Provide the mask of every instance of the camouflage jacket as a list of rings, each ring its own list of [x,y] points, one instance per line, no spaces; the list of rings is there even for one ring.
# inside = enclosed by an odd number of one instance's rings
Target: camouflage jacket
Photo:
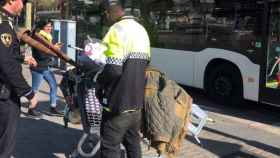
[[[146,71],[145,102],[143,116],[144,120],[143,132],[144,136],[148,138],[151,142],[151,146],[157,149],[160,155],[161,154],[167,155],[170,158],[175,156],[179,152],[182,141],[185,139],[187,125],[189,121],[192,102],[192,98],[178,84],[174,81],[168,79],[165,74],[154,68],[148,67]]]

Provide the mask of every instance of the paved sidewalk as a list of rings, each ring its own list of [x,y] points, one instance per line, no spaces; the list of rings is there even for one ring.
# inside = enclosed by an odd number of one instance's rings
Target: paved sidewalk
[[[215,120],[215,122],[208,122],[207,125],[201,133],[200,138],[203,144],[203,147],[197,145],[192,137],[187,137],[183,145],[182,151],[178,156],[178,158],[214,158],[218,157],[233,158],[280,158],[280,141],[274,138],[280,138],[280,133],[268,133],[267,131],[258,129],[229,118],[224,117],[214,112],[209,111],[209,116]],[[44,115],[42,119],[36,120],[29,118],[24,115],[27,109],[22,107],[23,112],[20,123],[17,137],[18,143],[17,141],[16,156],[18,158],[64,158],[72,152],[82,134],[82,130],[80,125],[72,125],[71,123],[68,129],[63,128],[63,122],[62,118]],[[38,96],[40,101],[39,108],[42,112],[48,110],[49,103],[48,102],[48,93],[49,89],[46,83],[44,83]],[[148,150],[147,146],[143,145],[143,156],[156,156],[154,149]],[[63,110],[64,104],[64,98],[63,98],[60,90],[58,91],[59,101],[59,108]],[[22,70],[24,75],[30,84],[31,78],[30,73],[26,67]],[[55,75],[58,82],[62,79],[60,75]],[[273,141],[269,145],[264,142],[269,139]],[[241,131],[244,136],[243,137],[239,136]]]

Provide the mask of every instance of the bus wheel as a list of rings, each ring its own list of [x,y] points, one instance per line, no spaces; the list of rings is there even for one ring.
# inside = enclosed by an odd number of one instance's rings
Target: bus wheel
[[[230,64],[226,64],[224,65],[220,65],[208,73],[208,75],[206,79],[206,90],[209,97],[215,101],[222,104],[239,105],[242,103],[243,99],[243,89],[242,78],[240,73],[237,68],[233,66]]]

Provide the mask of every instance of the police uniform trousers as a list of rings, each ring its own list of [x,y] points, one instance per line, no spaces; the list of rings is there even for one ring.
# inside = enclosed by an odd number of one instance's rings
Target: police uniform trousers
[[[122,143],[125,147],[126,149],[126,153],[128,158],[141,158],[141,151],[140,140],[139,132],[141,124],[141,109],[136,111],[123,113],[113,116],[109,113],[107,112],[103,112],[101,132],[102,139],[101,148],[101,158],[121,158],[120,144]]]
[[[14,151],[16,139],[16,129],[18,122],[20,114],[20,103],[18,102],[16,102],[10,99],[6,99],[8,100],[0,100],[0,158],[10,158]]]

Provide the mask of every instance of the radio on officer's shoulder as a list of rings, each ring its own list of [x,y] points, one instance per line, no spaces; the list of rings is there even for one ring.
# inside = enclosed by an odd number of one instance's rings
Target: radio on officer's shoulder
[[[3,84],[0,83],[0,100],[6,100],[10,98],[10,93],[11,93],[9,89]]]

